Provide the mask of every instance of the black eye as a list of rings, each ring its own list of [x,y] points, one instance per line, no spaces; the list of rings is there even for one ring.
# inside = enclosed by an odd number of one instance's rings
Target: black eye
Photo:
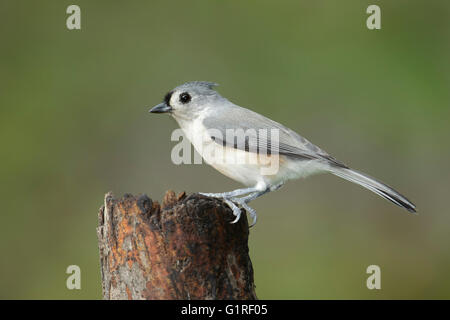
[[[179,99],[181,103],[185,104],[189,102],[190,100],[191,102],[191,97],[188,92],[184,92],[180,94]]]

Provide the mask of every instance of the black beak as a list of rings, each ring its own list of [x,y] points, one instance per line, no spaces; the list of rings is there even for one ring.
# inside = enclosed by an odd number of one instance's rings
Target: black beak
[[[149,110],[149,112],[154,113],[166,113],[172,111],[172,107],[169,106],[165,103],[161,103],[157,105]]]

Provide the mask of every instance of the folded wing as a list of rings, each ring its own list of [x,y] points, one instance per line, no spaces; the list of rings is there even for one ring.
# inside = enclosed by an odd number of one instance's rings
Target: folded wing
[[[203,120],[203,124],[211,134],[211,138],[217,143],[226,146],[251,152],[265,152],[268,154],[278,154],[301,160],[315,160],[327,163],[333,166],[347,168],[347,166],[333,157],[295,132],[288,128],[253,111],[235,105],[231,105],[226,108],[215,110]],[[245,133],[245,139],[244,143],[239,143],[237,137],[230,136],[229,132],[240,132]],[[272,130],[278,131],[278,141],[274,141]]]

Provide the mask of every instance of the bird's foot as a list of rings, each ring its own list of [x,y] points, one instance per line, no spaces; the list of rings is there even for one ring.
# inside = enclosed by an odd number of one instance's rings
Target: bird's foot
[[[242,208],[247,211],[252,219],[252,224],[248,227],[251,227],[255,225],[257,220],[257,215],[255,210],[249,206],[246,200],[242,198],[234,197],[232,198],[223,198],[223,201],[228,204],[228,206],[232,209],[233,213],[236,218],[230,223],[235,223],[239,221],[241,214],[241,208]]]
[[[252,219],[252,223],[248,226],[250,227],[254,226],[256,224],[257,218],[256,210],[250,207],[247,200],[242,198],[232,198],[234,199],[230,199],[235,203],[236,203],[242,207],[243,209],[247,211]],[[239,219],[238,217],[237,220],[232,222],[233,223],[237,222]]]
[[[233,214],[236,218],[231,222],[233,224],[239,221],[241,214],[241,207],[249,213],[252,219],[252,223],[249,227],[255,226],[257,219],[257,215],[255,210],[248,205],[249,200],[244,197],[241,198],[237,197],[229,197],[223,193],[199,193],[202,195],[215,198],[219,198],[223,200],[232,210]]]

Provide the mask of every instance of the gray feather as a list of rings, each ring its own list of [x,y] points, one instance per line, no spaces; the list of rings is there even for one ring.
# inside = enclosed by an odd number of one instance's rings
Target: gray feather
[[[397,205],[406,209],[412,213],[416,213],[416,208],[414,204],[405,197],[391,187],[385,184],[366,174],[352,169],[338,168],[332,168],[330,172],[340,177],[352,182],[360,185],[367,189],[392,202]]]

